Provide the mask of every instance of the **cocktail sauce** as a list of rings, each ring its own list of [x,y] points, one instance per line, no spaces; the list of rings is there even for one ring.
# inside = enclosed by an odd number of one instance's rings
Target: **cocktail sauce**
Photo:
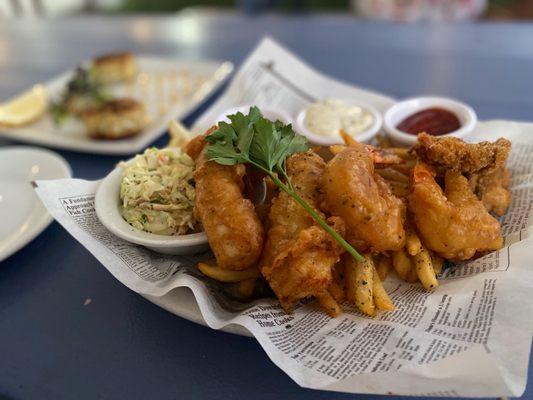
[[[396,128],[410,134],[416,135],[422,132],[437,136],[444,135],[459,129],[461,124],[457,116],[453,113],[447,110],[440,108],[428,108],[407,117],[398,124]]]

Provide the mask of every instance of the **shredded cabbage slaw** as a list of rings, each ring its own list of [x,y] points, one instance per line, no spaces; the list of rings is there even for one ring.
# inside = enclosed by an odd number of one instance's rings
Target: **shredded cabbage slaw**
[[[193,215],[195,192],[193,180],[194,161],[178,148],[167,148],[163,149],[149,148],[128,162],[119,163],[123,170],[123,176],[120,188],[121,214],[128,223],[138,229],[160,235],[179,235],[198,230],[198,224]]]

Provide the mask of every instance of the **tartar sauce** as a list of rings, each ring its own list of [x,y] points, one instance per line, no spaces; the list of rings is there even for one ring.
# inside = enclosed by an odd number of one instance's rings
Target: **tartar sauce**
[[[367,130],[374,122],[374,118],[373,114],[363,108],[358,106],[348,105],[340,100],[336,99],[325,99],[311,105],[307,110],[304,122],[306,127],[312,132],[317,135],[329,137],[335,137],[340,136],[340,131],[343,130],[351,136],[355,136]]]

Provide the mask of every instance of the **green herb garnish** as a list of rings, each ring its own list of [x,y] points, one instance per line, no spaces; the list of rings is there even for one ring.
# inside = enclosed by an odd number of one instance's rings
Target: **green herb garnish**
[[[314,220],[358,261],[364,261],[363,257],[340,235],[326,223],[310,205],[296,193],[287,174],[285,162],[286,158],[295,153],[307,151],[308,147],[306,138],[295,133],[290,124],[286,125],[279,121],[273,122],[263,117],[258,107],[251,107],[247,116],[242,113],[227,116],[232,123],[220,122],[216,131],[206,137],[207,144],[207,158],[222,165],[249,164],[261,170],[269,176],[276,185],[292,197],[297,203],[301,205]],[[284,183],[279,177],[285,180]]]

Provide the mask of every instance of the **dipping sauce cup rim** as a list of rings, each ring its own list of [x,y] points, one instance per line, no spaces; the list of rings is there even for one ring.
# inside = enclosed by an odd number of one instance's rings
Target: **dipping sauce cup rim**
[[[311,145],[315,145],[328,146],[338,144],[344,144],[342,137],[329,137],[316,134],[309,130],[305,124],[305,116],[310,105],[310,103],[298,112],[296,119],[296,132],[306,137],[309,141]],[[349,100],[343,98],[342,101],[352,106],[357,106],[372,114],[374,120],[371,126],[364,131],[352,137],[359,142],[368,143],[374,138],[381,128],[383,123],[383,119],[380,113],[377,109],[366,103],[355,100]]]
[[[400,130],[396,128],[398,124],[406,118],[418,112],[431,108],[441,108],[450,111],[456,115],[461,123],[461,127],[457,130],[451,132],[444,135],[439,135],[439,137],[445,137],[450,136],[462,138],[473,130],[477,122],[477,116],[473,108],[464,103],[454,99],[442,97],[430,96],[425,96],[421,97],[414,97],[402,100],[391,106],[384,114],[384,129],[388,137],[397,145],[413,145],[417,140],[417,136]]]

